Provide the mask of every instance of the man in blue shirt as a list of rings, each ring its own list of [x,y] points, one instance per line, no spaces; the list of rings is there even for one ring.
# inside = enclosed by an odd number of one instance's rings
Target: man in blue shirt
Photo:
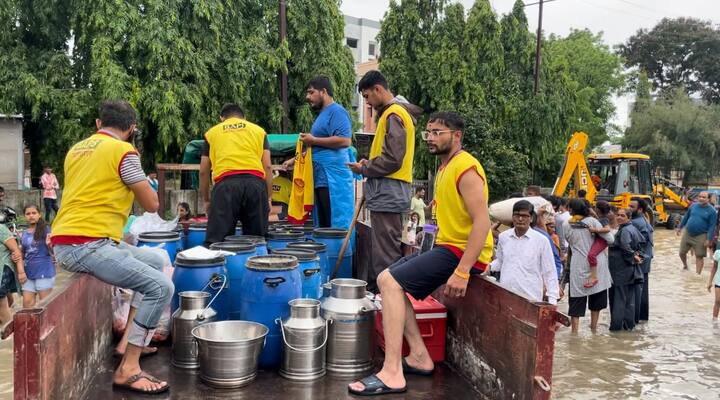
[[[697,196],[697,202],[690,207],[676,230],[677,236],[684,229],[681,241],[679,254],[685,271],[688,269],[686,257],[691,246],[695,250],[696,264],[696,270],[697,274],[701,274],[703,267],[706,254],[706,249],[710,246],[717,221],[717,212],[713,206],[709,203],[709,193],[704,191]]]
[[[334,102],[332,84],[327,76],[317,76],[308,83],[306,95],[306,99],[313,110],[318,113],[309,133],[300,133],[300,139],[306,146],[312,146],[313,174],[315,193],[315,203],[313,214],[317,226],[348,229],[352,219],[354,203],[353,176],[351,171],[347,167],[347,163],[351,161],[349,149],[351,142],[352,126],[349,114],[342,106]],[[283,167],[290,168],[294,163],[294,158],[283,163]]]

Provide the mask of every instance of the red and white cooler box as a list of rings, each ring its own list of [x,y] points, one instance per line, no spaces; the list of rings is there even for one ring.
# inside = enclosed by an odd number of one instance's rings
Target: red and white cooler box
[[[447,308],[431,296],[421,301],[414,298],[407,293],[407,296],[413,306],[421,335],[428,350],[433,362],[441,362],[445,360],[446,327],[447,321]],[[385,343],[382,322],[382,304],[381,295],[376,295],[375,302],[379,309],[375,322],[375,326],[377,337],[377,344],[385,351]],[[404,339],[402,353],[406,357],[409,353],[409,348]]]

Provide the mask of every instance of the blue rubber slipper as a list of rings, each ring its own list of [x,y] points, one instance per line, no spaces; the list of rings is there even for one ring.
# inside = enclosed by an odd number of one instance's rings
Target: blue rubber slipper
[[[371,396],[389,394],[399,393],[403,393],[407,391],[407,386],[397,389],[390,388],[386,385],[378,378],[376,374],[373,374],[359,381],[364,385],[364,389],[361,391],[356,390],[348,386],[348,390],[350,394],[360,396]]]

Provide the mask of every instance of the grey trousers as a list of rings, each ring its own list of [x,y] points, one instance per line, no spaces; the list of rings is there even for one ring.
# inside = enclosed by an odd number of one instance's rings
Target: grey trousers
[[[368,290],[375,293],[378,292],[376,281],[379,274],[385,269],[402,257],[402,214],[398,213],[382,212],[377,212],[371,211],[370,215],[372,231],[371,243],[372,247],[372,262],[370,270],[368,273]]]

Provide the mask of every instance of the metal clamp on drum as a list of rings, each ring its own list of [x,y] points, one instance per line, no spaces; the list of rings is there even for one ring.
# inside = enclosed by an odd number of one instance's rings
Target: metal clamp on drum
[[[269,277],[263,279],[263,283],[268,286],[272,288],[276,287],[280,284],[286,282],[285,278],[281,277]]]

